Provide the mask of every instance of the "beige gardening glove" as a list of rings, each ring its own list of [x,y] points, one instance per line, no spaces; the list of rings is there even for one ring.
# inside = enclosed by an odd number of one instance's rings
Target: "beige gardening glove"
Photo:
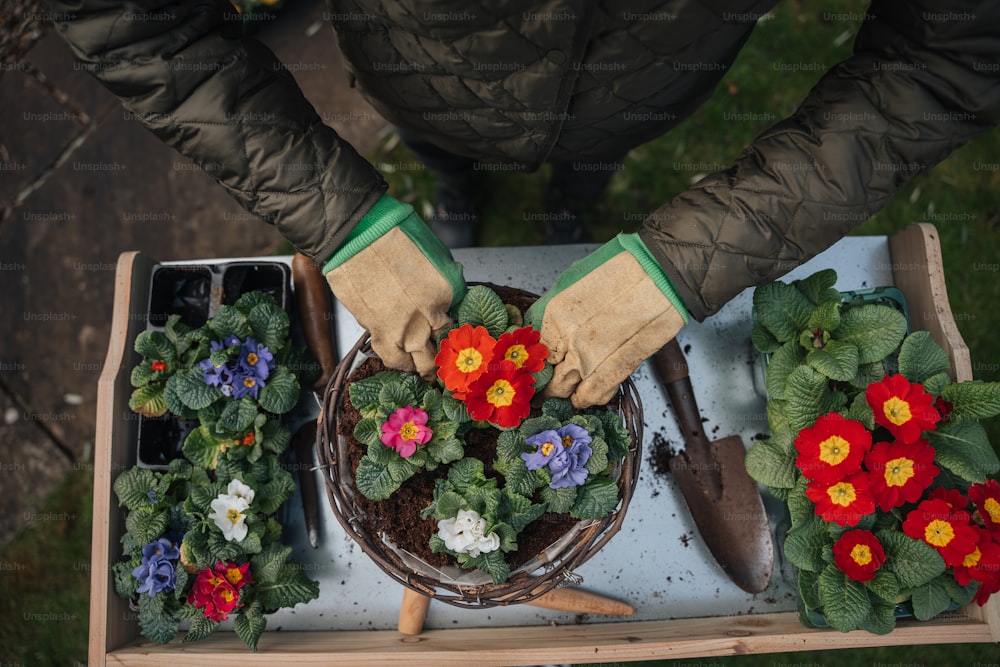
[[[586,257],[575,262],[560,275],[551,289],[527,311],[525,321],[541,331],[541,340],[550,350],[549,360],[554,366],[554,374],[546,389],[548,395],[570,397],[574,406],[580,408],[607,403],[621,384],[643,361],[672,339],[688,320],[687,311],[664,273],[637,234],[621,234]]]
[[[371,335],[372,348],[387,367],[404,371],[416,371],[429,380],[434,377],[436,349],[433,334],[451,323],[448,310],[465,295],[466,288],[461,265],[454,261],[449,250],[438,240],[409,205],[385,194],[351,232],[348,238],[323,268],[329,285],[336,297]]]

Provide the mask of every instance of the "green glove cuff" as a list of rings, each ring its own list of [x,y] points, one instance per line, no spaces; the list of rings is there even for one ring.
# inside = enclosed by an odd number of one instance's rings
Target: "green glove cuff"
[[[411,205],[403,203],[385,193],[351,231],[342,245],[324,265],[322,270],[325,274],[342,265],[392,229],[398,226],[445,279],[451,287],[453,294],[452,307],[462,300],[467,289],[461,264],[456,262],[448,249],[430,230],[416,213]],[[406,261],[406,257],[399,260]]]
[[[637,233],[626,234],[622,233],[585,257],[572,263],[558,278],[551,289],[528,310],[527,317],[535,327],[541,327],[541,318],[548,302],[553,296],[566,289],[620,253],[625,252],[632,254],[646,273],[687,323],[690,318],[684,303],[675,290],[669,278],[662,269]]]

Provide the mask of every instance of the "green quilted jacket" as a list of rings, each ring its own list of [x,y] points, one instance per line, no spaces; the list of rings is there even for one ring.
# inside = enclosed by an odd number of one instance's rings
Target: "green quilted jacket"
[[[470,0],[329,0],[327,12],[353,80],[373,106],[391,122],[419,133],[451,151],[488,161],[518,162],[531,168],[545,162],[612,159],[676,126],[709,96],[773,0],[527,0],[487,3]],[[745,288],[776,278],[828,247],[884,205],[912,176],[942,160],[955,148],[1000,121],[1000,4],[995,0],[873,0],[848,60],[831,64],[795,113],[759,135],[727,170],[713,173],[650,214],[639,230],[696,320],[712,314]],[[216,165],[213,175],[248,210],[272,222],[295,247],[322,263],[386,190],[380,174],[322,121],[273,54],[256,40],[245,38],[226,3],[85,0],[47,3],[76,58],[160,138],[197,163]]]

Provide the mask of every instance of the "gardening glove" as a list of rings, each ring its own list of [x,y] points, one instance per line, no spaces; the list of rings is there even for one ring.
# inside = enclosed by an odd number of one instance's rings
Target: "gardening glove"
[[[344,243],[325,264],[323,271],[335,296],[370,333],[372,348],[387,367],[404,371],[416,371],[426,378],[433,378],[436,349],[433,340],[434,333],[450,324],[449,309],[464,296],[466,288],[461,265],[455,262],[450,252],[433,234],[412,207],[384,194],[351,232]]]
[[[574,406],[580,408],[607,403],[624,380],[647,358],[672,339],[688,320],[686,308],[675,292],[669,280],[637,234],[621,234],[586,257],[575,262],[560,275],[551,289],[527,311],[525,321],[541,331],[541,340],[550,350],[548,361],[554,365],[554,374],[546,389],[547,394],[562,397],[570,397]]]

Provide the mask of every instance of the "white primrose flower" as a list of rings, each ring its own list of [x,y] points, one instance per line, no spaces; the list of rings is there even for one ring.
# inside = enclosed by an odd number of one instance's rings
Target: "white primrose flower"
[[[211,502],[212,513],[208,515],[222,531],[226,541],[241,541],[246,537],[248,530],[245,522],[246,516],[245,512],[249,507],[249,503],[246,498],[234,495],[222,494]]]
[[[253,502],[255,495],[255,491],[250,487],[238,479],[232,479],[227,488],[227,495],[244,498],[249,505]]]
[[[457,553],[467,553],[473,557],[496,550],[500,547],[500,538],[494,531],[485,536],[486,520],[473,511],[460,510],[455,518],[446,519],[438,521],[438,535],[444,542],[447,548]]]

